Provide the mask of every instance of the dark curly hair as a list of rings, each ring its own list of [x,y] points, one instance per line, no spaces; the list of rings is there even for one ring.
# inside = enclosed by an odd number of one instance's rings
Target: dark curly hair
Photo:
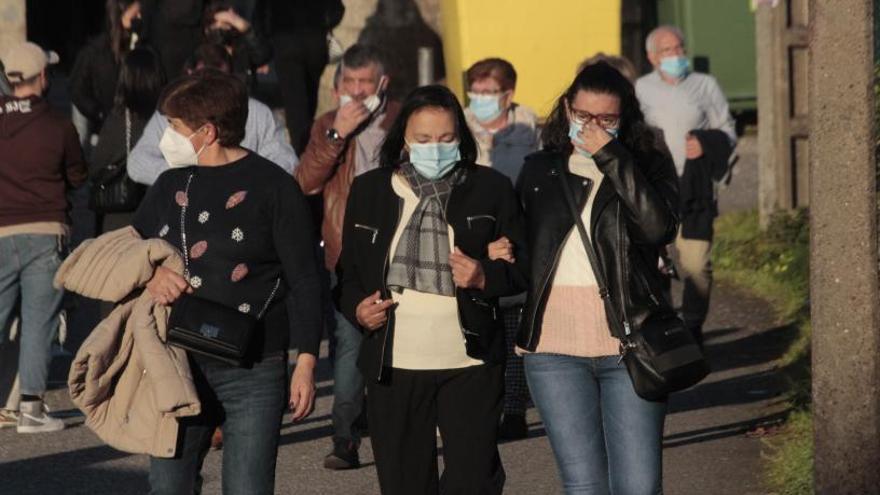
[[[649,154],[656,150],[655,135],[645,122],[632,83],[615,68],[604,62],[597,62],[582,69],[568,88],[558,99],[548,119],[543,132],[543,140],[545,149],[556,151],[568,155],[574,150],[569,137],[569,119],[566,108],[566,104],[570,107],[579,91],[586,91],[617,96],[620,100],[620,112],[621,116],[618,139],[631,151],[642,154]]]
[[[462,109],[457,98],[448,88],[438,85],[430,85],[417,88],[410,93],[403,103],[400,112],[392,125],[380,150],[380,165],[384,167],[397,167],[405,158],[404,149],[406,128],[411,115],[420,109],[428,107],[439,108],[452,112],[456,123],[456,131],[458,136],[461,161],[466,162],[474,162],[477,157],[477,151],[476,142],[468,126]]]

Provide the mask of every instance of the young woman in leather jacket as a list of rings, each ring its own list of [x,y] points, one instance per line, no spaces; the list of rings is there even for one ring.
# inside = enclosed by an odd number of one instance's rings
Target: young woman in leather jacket
[[[620,356],[620,342],[615,336],[638,330],[649,314],[673,310],[665,297],[657,263],[659,248],[672,241],[678,228],[678,186],[671,158],[655,149],[653,132],[646,126],[632,84],[610,65],[600,63],[584,68],[557,102],[544,131],[545,150],[527,157],[517,188],[526,213],[530,287],[517,343],[524,360],[530,390],[544,422],[566,493],[662,494],[661,447],[666,401],[650,402],[637,396]],[[561,187],[568,187],[585,225],[608,286],[608,294],[600,294],[593,271]],[[606,314],[603,297],[608,297],[621,321]]]

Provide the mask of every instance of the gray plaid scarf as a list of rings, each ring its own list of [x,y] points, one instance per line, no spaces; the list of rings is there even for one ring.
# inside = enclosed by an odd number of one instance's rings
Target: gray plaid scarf
[[[389,268],[387,282],[390,287],[400,290],[406,287],[421,292],[454,297],[455,291],[451,268],[448,261],[450,252],[448,230],[448,223],[445,218],[446,207],[453,187],[464,180],[464,170],[458,169],[444,178],[436,180],[429,180],[418,174],[413,165],[407,162],[401,165],[400,170],[419,199],[419,203],[403,230]]]

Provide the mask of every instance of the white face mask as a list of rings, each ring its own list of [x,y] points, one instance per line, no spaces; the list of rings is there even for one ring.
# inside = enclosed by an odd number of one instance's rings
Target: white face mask
[[[384,94],[384,87],[386,83],[386,76],[382,76],[379,81],[377,88],[377,92],[365,98],[362,102],[371,114],[377,112],[383,101],[383,97],[378,96],[380,93]],[[339,107],[343,106],[354,100],[349,94],[342,94],[340,97]]]
[[[198,157],[205,147],[204,144],[197,152],[190,140],[198,131],[196,131],[188,137],[183,135],[169,126],[167,126],[159,143],[159,148],[170,167],[175,168],[184,167],[198,164]]]
[[[377,94],[373,94],[364,99],[362,102],[371,114],[373,113],[381,106],[382,100]],[[353,101],[353,98],[346,94],[340,95],[340,107],[345,105]]]

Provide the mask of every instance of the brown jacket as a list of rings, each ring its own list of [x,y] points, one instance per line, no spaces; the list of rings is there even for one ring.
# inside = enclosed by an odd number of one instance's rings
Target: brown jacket
[[[325,264],[328,270],[333,271],[338,261],[342,244],[341,240],[345,208],[350,188],[354,179],[356,150],[353,142],[354,134],[341,143],[330,142],[325,133],[332,127],[337,110],[324,113],[313,125],[309,142],[294,175],[306,195],[314,195],[323,192],[324,208],[323,221],[321,230],[325,248]],[[380,126],[387,131],[400,111],[400,103],[388,101],[384,118]]]
[[[48,105],[45,99],[38,97],[19,98],[10,96],[0,96],[0,227],[11,226],[40,222],[68,223],[67,212],[69,208],[66,193],[69,189],[78,187],[87,179],[87,171],[76,131],[68,118]]]
[[[165,458],[174,457],[178,438],[178,418],[200,414],[201,408],[185,352],[164,342],[167,328],[168,307],[156,304],[145,290],[140,295],[118,305],[115,310],[92,331],[75,356],[68,377],[68,386],[73,403],[85,413],[87,426],[110,446],[122,451]],[[63,263],[55,278],[55,285],[88,297],[119,303],[144,286],[159,265],[182,273],[183,263],[175,248],[161,239],[142,240],[133,228],[127,227],[85,242]]]

